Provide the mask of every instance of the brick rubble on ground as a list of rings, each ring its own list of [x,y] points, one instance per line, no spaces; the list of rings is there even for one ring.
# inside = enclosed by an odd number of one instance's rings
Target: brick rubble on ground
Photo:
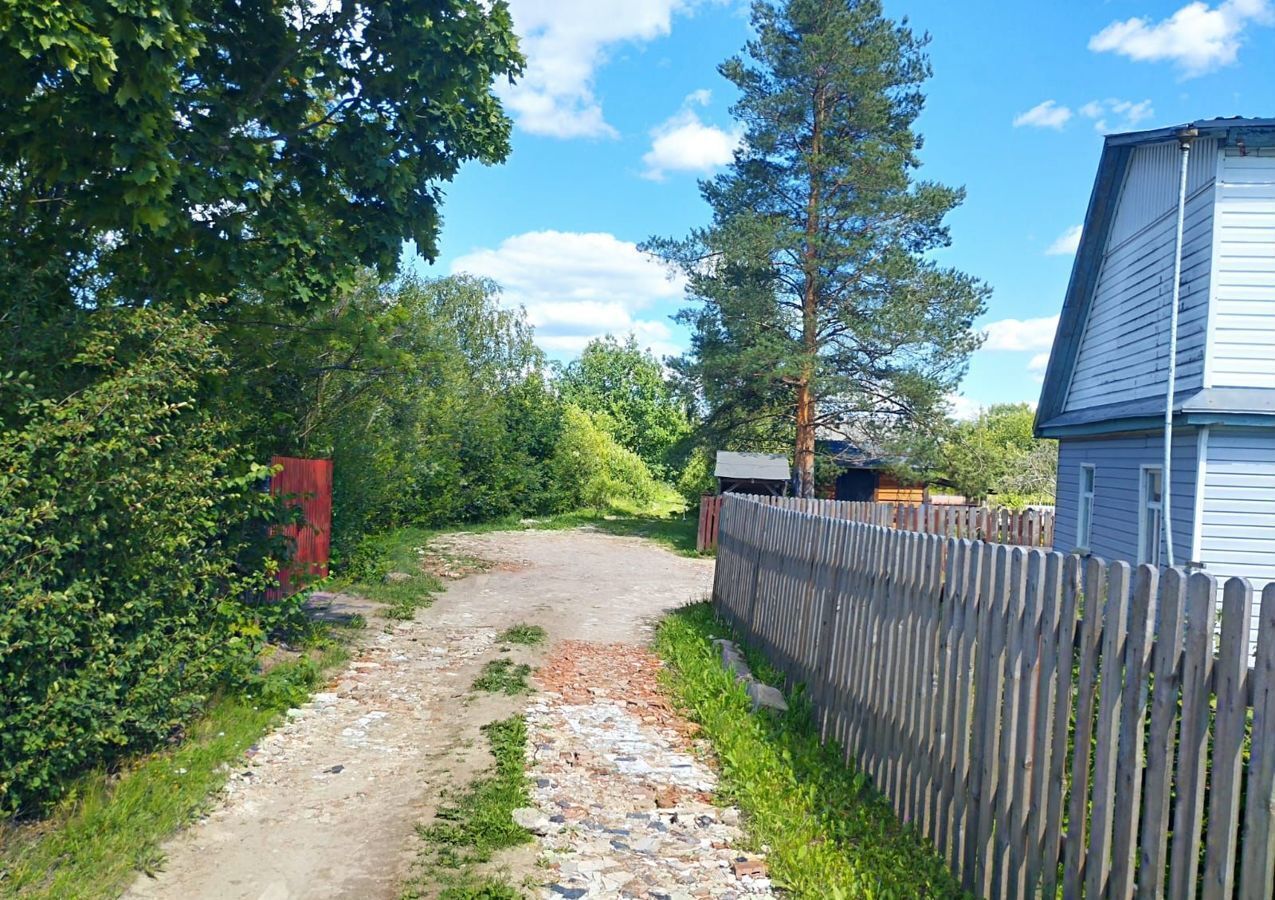
[[[530,773],[535,810],[519,810],[519,820],[537,834],[554,877],[540,895],[549,898],[661,898],[671,900],[773,896],[763,859],[738,849],[743,839],[736,808],[718,809],[711,801],[717,778],[695,738],[696,727],[678,715],[661,693],[656,676],[662,663],[647,650],[622,643],[607,645],[568,641],[558,646],[537,677],[543,691],[527,710]]]

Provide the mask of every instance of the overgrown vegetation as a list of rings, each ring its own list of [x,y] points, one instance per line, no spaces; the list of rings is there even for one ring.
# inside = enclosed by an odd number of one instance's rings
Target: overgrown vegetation
[[[405,620],[413,618],[417,610],[431,606],[435,594],[443,589],[442,581],[422,569],[422,559],[433,532],[423,528],[407,527],[369,536],[362,541],[347,568],[347,581],[338,581],[339,587],[389,606],[384,614],[387,618]]]
[[[225,782],[228,766],[241,765],[244,751],[276,723],[281,712],[304,701],[322,681],[323,673],[345,661],[346,655],[340,643],[322,639],[301,658],[281,664],[214,698],[200,717],[173,739],[173,746],[137,760],[118,772],[98,769],[71,782],[46,821],[37,825],[0,825],[0,895],[8,897],[91,900],[117,897],[138,871],[151,872],[162,866],[161,843],[205,808],[209,796]]]
[[[820,744],[807,704],[799,697],[791,698],[789,711],[781,717],[752,714],[745,690],[720,663],[711,639],[730,635],[730,630],[705,602],[678,610],[662,621],[657,634],[657,650],[669,665],[667,682],[675,699],[704,730],[720,763],[722,800],[738,805],[744,812],[747,837],[755,848],[766,844],[771,877],[794,896],[814,899],[871,897],[960,897],[960,889],[941,860],[911,829],[900,825],[887,800],[874,791],[867,777],[842,763],[841,747]],[[778,680],[763,659],[749,655],[753,672],[764,680]]]
[[[639,347],[631,334],[624,342],[610,336],[591,341],[578,358],[562,368],[556,381],[562,397],[568,402],[605,421],[607,431],[619,445],[630,450],[640,457],[655,477],[668,480],[677,477],[686,455],[686,445],[692,433],[693,423],[686,398],[678,395],[668,380],[659,360]]]
[[[154,748],[170,737],[222,687],[249,674],[266,635],[295,612],[295,603],[266,604],[259,602],[269,574],[259,530],[273,510],[257,485],[267,472],[236,449],[223,424],[192,401],[202,380],[225,372],[208,328],[195,317],[141,309],[104,312],[93,322],[70,326],[64,336],[68,356],[83,374],[77,389],[59,400],[43,396],[32,376],[0,376],[0,401],[8,407],[0,434],[0,816],[35,812],[59,796],[71,776],[133,750]]]
[[[525,768],[526,724],[520,715],[485,725],[483,729],[495,760],[493,767],[440,807],[432,824],[417,826],[423,845],[418,874],[404,892],[404,899],[426,896],[431,887],[442,888],[439,897],[451,900],[515,900],[523,895],[499,876],[483,870],[498,852],[532,841],[531,834],[512,820],[512,812],[531,803]]]
[[[471,687],[475,690],[496,693],[502,693],[513,696],[530,692],[530,686],[527,680],[532,670],[528,664],[518,664],[504,657],[488,661]]]
[[[427,259],[436,254],[441,188],[465,161],[499,162],[508,153],[510,129],[492,83],[521,73],[522,63],[506,4],[469,0],[228,5],[212,0],[155,0],[143,4],[64,0],[7,8],[0,39],[7,64],[0,73],[0,214],[5,224],[0,250],[0,817],[38,814],[65,793],[83,772],[162,745],[250,671],[264,639],[295,606],[258,603],[283,550],[264,540],[279,515],[262,490],[270,457],[305,452],[317,413],[337,415],[327,401],[332,373],[391,369],[427,381],[435,371],[380,352],[386,320],[368,320],[364,284],[392,276],[409,239]],[[392,430],[393,422],[350,419],[345,431]],[[459,453],[451,444],[422,460],[423,469]],[[416,452],[417,432],[404,428],[401,445]],[[467,326],[464,338],[479,345],[487,335]]]
[[[1036,438],[1033,432],[1035,413],[1025,404],[997,404],[983,409],[975,420],[954,422],[946,431],[941,442],[939,469],[958,492],[975,501],[994,500],[997,504],[1017,508],[1032,503],[1053,504],[1055,494],[1058,449],[1056,441]]]

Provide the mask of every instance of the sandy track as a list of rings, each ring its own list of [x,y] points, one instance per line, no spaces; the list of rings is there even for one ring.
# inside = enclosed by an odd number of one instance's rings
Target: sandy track
[[[494,635],[511,624],[524,621],[546,627],[551,640],[645,643],[659,614],[708,592],[713,563],[678,557],[648,542],[580,530],[567,532],[521,532],[452,536],[447,541],[458,550],[502,563],[494,571],[460,580],[411,623],[387,623],[371,616],[375,608],[348,601],[370,618],[361,648],[327,688],[258,745],[258,752],[236,769],[226,791],[206,817],[165,846],[166,864],[156,878],[140,876],[126,896],[137,898],[201,898],[267,900],[341,897],[396,898],[418,847],[413,826],[429,816],[443,789],[464,782],[486,762],[479,726],[514,711],[522,702],[489,696],[466,702],[469,686],[483,663],[495,654]]]

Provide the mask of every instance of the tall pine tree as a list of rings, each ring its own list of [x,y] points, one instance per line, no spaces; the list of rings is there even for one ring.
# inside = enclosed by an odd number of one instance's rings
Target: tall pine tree
[[[980,280],[937,264],[929,253],[950,243],[943,217],[963,200],[963,190],[914,179],[922,140],[913,127],[925,101],[921,88],[931,71],[924,49],[929,38],[884,17],[878,0],[755,0],[751,13],[756,38],[719,69],[741,92],[732,113],[744,128],[744,141],[728,171],[700,185],[713,213],[712,223],[683,240],[653,240],[648,247],[684,270],[697,305],[679,314],[692,331],[692,351],[675,365],[707,402],[709,427],[719,435],[773,434],[778,422],[794,435],[800,495],[813,496],[816,434],[822,430],[877,438],[940,415],[944,396],[956,387],[979,340],[970,325],[985,307],[988,290]]]

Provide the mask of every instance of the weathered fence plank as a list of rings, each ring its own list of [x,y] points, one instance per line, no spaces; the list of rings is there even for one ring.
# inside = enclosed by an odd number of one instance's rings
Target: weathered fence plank
[[[1091,805],[1091,828],[1085,881],[1087,895],[1095,897],[1103,896],[1110,871],[1111,837],[1114,810],[1112,805],[1116,784],[1116,762],[1123,683],[1122,668],[1128,615],[1130,568],[1126,562],[1116,562],[1109,569],[1105,601],[1102,606],[1103,633],[1100,655],[1100,698],[1095,728],[1092,800]]]
[[[1135,871],[1137,844],[1137,813],[1140,807],[1144,765],[1145,716],[1148,699],[1148,687],[1157,605],[1158,569],[1143,564],[1136,573],[1125,664],[1114,802],[1114,815],[1111,840],[1112,864],[1109,896],[1123,898],[1131,896]]]
[[[1179,570],[1167,570],[1161,584],[1159,633],[1153,656],[1152,706],[1144,783],[1143,821],[1137,896],[1141,898],[1163,898],[1167,879],[1169,818],[1171,805],[1176,725],[1182,668],[1181,662],[1184,627],[1186,584],[1185,576]]]
[[[1216,587],[1214,578],[1195,572],[1188,581],[1182,684],[1181,721],[1169,877],[1169,894],[1174,897],[1188,897],[1196,883],[1203,818],[1209,720],[1209,684],[1214,630]]]
[[[967,533],[1036,544],[1048,531],[1041,518],[869,504],[850,511],[829,500],[786,505],[729,496],[722,501],[713,602],[747,642],[765,651],[790,685],[805,683],[823,740],[841,741],[847,761],[863,770],[903,818],[932,840],[967,890],[987,897],[1139,897],[1270,898],[1275,890],[1275,584],[1262,596],[1254,667],[1249,669],[1253,591],[1238,578],[1225,584],[1219,618],[1217,582],[1209,575],[1116,563],[970,540]]]
[[[877,525],[896,529],[943,536],[978,538],[981,531],[984,541],[1048,548],[1052,546],[1054,514],[1051,510],[992,510],[980,507],[955,507],[925,503],[921,505],[788,497],[750,497],[757,507],[783,508],[816,516]],[[718,544],[724,495],[705,494],[700,499],[697,530],[697,551],[702,552],[713,551]],[[986,522],[981,529],[970,522]]]
[[[1083,602],[1078,652],[1079,658],[1075,712],[1075,731],[1067,829],[1064,844],[1063,892],[1065,897],[1080,897],[1085,871],[1090,803],[1090,769],[1103,607],[1106,590],[1107,571],[1100,560],[1091,557],[1086,563],[1082,598]]]
[[[1275,742],[1259,739],[1275,732],[1275,583],[1266,587],[1262,596],[1256,664],[1252,673],[1254,682],[1252,733],[1254,737],[1249,764],[1244,827],[1244,852],[1241,862],[1239,897],[1243,900],[1265,900],[1275,895]]]
[[[1206,896],[1229,897],[1233,891],[1239,808],[1242,758],[1247,713],[1246,686],[1252,595],[1251,586],[1244,579],[1232,578],[1224,586],[1220,645],[1214,680],[1216,695],[1215,732],[1211,765],[1204,884]]]

